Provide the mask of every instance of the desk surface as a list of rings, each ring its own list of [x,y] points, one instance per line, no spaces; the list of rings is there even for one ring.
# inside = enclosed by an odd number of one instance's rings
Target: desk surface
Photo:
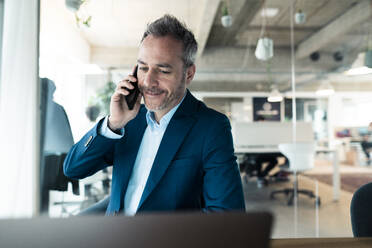
[[[254,146],[236,147],[234,149],[236,154],[243,153],[280,153],[279,149],[277,145],[263,146],[256,145],[258,146]],[[316,153],[332,153],[336,151],[337,150],[325,147],[316,147],[315,150]]]
[[[278,153],[280,152],[277,146],[253,146],[251,147],[242,147],[236,148],[234,149],[236,154],[251,153],[249,154],[256,153]]]
[[[370,238],[310,238],[288,239],[275,239],[271,240],[271,248],[293,248],[297,247],[302,248],[312,248],[316,247],[321,248],[351,248],[349,247],[358,248],[368,248],[372,247],[372,237]]]

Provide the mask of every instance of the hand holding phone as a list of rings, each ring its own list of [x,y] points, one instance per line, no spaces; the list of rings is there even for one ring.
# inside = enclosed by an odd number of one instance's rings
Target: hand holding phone
[[[108,125],[111,130],[115,132],[119,130],[125,126],[129,121],[136,117],[140,108],[141,94],[138,86],[137,77],[137,65],[133,71],[133,75],[128,75],[128,77],[118,83],[117,87],[114,93],[111,98],[110,107],[110,113],[108,121]]]
[[[125,96],[125,99],[127,103],[129,110],[132,110],[137,100],[138,96],[140,92],[139,90],[138,83],[137,74],[138,66],[136,66],[133,72],[133,78],[134,76],[137,80],[137,82],[131,82],[131,84],[135,87],[132,89],[125,88],[128,92],[129,90],[129,95]]]

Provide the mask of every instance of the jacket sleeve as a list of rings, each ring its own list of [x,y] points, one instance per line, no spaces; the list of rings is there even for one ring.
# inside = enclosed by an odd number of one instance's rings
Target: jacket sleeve
[[[64,173],[67,177],[74,179],[81,179],[92,175],[98,171],[103,169],[113,164],[113,158],[115,146],[119,139],[113,139],[107,138],[99,134],[98,131],[104,119],[98,122],[96,126],[91,129],[82,139],[71,148],[65,160],[63,165]]]
[[[226,116],[223,116],[214,126],[210,131],[206,138],[203,150],[203,170],[204,174],[203,185],[203,198],[205,205],[204,211],[208,212],[213,211],[238,210],[245,210],[245,205],[240,175],[234,152],[230,123]]]

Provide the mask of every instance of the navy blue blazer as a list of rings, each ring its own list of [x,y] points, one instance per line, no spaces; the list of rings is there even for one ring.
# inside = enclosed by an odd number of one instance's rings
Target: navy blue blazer
[[[184,211],[200,210],[207,211],[244,210],[245,206],[238,166],[234,154],[230,123],[226,116],[211,109],[196,99],[187,90],[187,95],[171,119],[165,132],[156,156],[146,185],[140,201],[137,213],[146,212],[179,210]],[[124,197],[144,132],[147,126],[146,117],[146,108],[141,106],[138,115],[125,126],[125,136],[120,139],[110,139],[98,134],[102,120],[77,143],[72,147],[64,162],[64,173],[68,178],[79,179],[92,175],[108,166],[113,166],[112,185],[110,202],[106,212],[107,215],[113,215],[123,209]]]

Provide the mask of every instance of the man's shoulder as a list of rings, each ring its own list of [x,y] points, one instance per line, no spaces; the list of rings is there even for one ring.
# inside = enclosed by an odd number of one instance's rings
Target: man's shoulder
[[[228,121],[229,123],[227,116],[224,114],[206,106],[204,102],[199,101],[199,107],[197,112],[196,113],[198,120],[209,123],[209,125],[215,124]]]
[[[207,121],[211,122],[212,121],[216,122],[220,121],[224,121],[228,120],[226,116],[226,115],[206,106],[206,104],[198,99],[189,91],[187,91],[187,93],[186,97],[180,107],[179,112],[182,115],[190,115],[197,119],[199,121]]]

